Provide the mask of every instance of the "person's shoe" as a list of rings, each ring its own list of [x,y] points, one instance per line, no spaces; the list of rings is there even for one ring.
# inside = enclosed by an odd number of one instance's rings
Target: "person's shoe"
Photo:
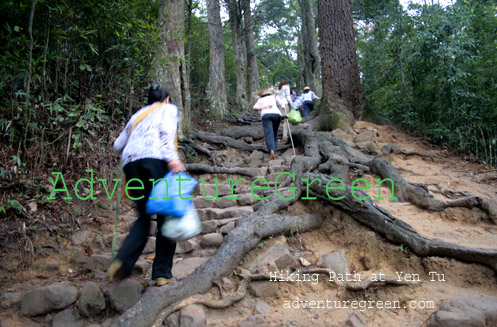
[[[115,259],[111,264],[108,269],[107,272],[110,281],[112,281],[115,279],[121,279],[122,277],[122,272],[121,270],[123,263],[121,260],[117,259]]]
[[[276,159],[276,155],[274,151],[272,150],[271,150],[269,158],[270,160],[274,160]]]
[[[158,286],[158,287],[166,285],[166,284],[174,282],[175,280],[174,278],[170,278],[158,277],[160,278],[156,278],[155,283],[156,281],[156,286]]]

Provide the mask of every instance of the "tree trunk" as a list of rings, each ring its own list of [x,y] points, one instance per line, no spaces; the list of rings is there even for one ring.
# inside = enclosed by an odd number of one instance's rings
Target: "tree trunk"
[[[192,46],[191,37],[191,19],[193,12],[194,7],[193,2],[193,0],[188,0],[186,1],[185,2],[187,7],[186,14],[187,12],[186,21],[186,41],[187,39],[186,46],[186,51],[185,55],[186,61],[186,68],[188,82],[191,78],[191,64],[190,59]]]
[[[248,104],[246,90],[246,51],[243,34],[243,24],[241,12],[239,4],[237,0],[226,0],[228,7],[230,24],[232,33],[234,55],[235,55],[236,74],[237,78],[236,85],[236,103],[241,110],[247,109]]]
[[[247,53],[248,87],[250,103],[255,103],[257,97],[255,94],[260,86],[260,80],[259,75],[256,55],[255,50],[255,45],[253,31],[253,26],[251,10],[250,5],[250,0],[243,0],[244,12],[245,27],[246,35],[246,47]]]
[[[183,38],[185,34],[184,27],[184,0],[161,0],[159,6],[159,28],[161,32],[162,41],[159,45],[153,68],[154,73],[153,78],[153,82],[158,85],[165,86],[170,95],[171,102],[178,106],[179,118],[178,135],[181,137],[186,134],[191,130],[190,98],[188,78],[187,78]]]
[[[300,76],[299,83],[299,88],[295,91],[299,94],[301,93],[302,89],[306,86],[305,69],[305,60],[304,49],[302,40],[303,36],[303,28],[302,26],[300,30],[298,33],[298,47],[297,56],[299,68],[299,78]]]
[[[31,9],[30,13],[29,20],[28,32],[30,41],[29,43],[28,66],[27,74],[25,82],[26,98],[26,106],[24,114],[24,135],[20,146],[22,143],[22,153],[23,161],[26,157],[27,153],[27,148],[26,144],[27,140],[31,115],[30,101],[32,70],[32,55],[34,43],[33,34],[33,21],[36,4],[38,0],[33,0],[31,5]]]
[[[320,128],[324,130],[339,128],[348,129],[353,121],[361,116],[365,103],[360,83],[359,72],[356,56],[351,4],[351,0],[319,0],[318,5],[318,21],[321,53],[322,57],[322,83],[323,87],[322,98],[319,115]]]
[[[317,46],[316,30],[312,8],[310,0],[299,0],[302,16],[302,42],[303,52],[304,74],[304,86],[310,86],[314,93],[321,94],[321,77],[320,58]]]
[[[225,75],[225,55],[224,40],[220,15],[220,9],[219,0],[207,1],[208,25],[210,45],[209,80],[207,88],[207,95],[211,112],[217,117],[224,118],[226,111],[227,102],[226,98]]]

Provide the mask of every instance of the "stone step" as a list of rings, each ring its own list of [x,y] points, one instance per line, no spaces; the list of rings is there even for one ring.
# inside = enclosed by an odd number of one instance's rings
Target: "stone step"
[[[234,225],[235,221],[241,217],[234,217],[236,218],[231,218],[220,220],[211,220],[203,221],[202,224],[202,234],[213,233],[227,225],[231,223]],[[227,235],[227,232],[223,233]],[[225,230],[226,232],[226,227]]]
[[[220,220],[237,217],[243,216],[249,214],[253,212],[253,208],[250,206],[238,206],[240,207],[218,208],[211,208],[197,209],[197,213],[201,221],[214,220]]]
[[[201,196],[198,196],[193,199],[194,204],[196,209],[213,208],[226,208],[238,206],[249,206],[255,204],[258,200],[254,198],[254,196],[250,193],[245,193],[241,194],[237,194],[232,197],[228,196],[217,199],[208,200]],[[256,185],[264,185],[259,183]]]

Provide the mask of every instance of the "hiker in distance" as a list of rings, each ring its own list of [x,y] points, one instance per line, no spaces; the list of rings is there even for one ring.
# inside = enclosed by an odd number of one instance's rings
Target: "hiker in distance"
[[[138,217],[121,247],[115,259],[111,264],[108,270],[109,279],[128,277],[131,273],[132,269],[142,252],[147,242],[151,223],[145,209],[153,185],[150,180],[157,180],[162,178],[170,171],[177,173],[186,169],[180,159],[175,147],[175,140],[178,122],[178,108],[170,102],[169,94],[164,87],[149,87],[148,105],[141,109],[132,116],[119,136],[114,143],[114,151],[122,155],[122,166],[127,180],[136,179],[141,180],[142,185],[137,181],[128,185],[138,187],[128,195],[135,199],[135,203],[138,213]],[[175,252],[176,243],[164,237],[160,232],[165,216],[157,215],[156,255],[153,263],[152,280],[155,280],[157,286],[162,286],[174,280],[172,274],[173,256]]]
[[[302,102],[303,112],[303,117],[307,117],[314,108],[314,100],[319,100],[319,96],[318,98],[313,91],[312,91],[308,85],[304,89],[302,96],[303,104]]]
[[[258,94],[259,98],[253,108],[255,110],[261,112],[262,123],[264,131],[265,139],[270,160],[276,159],[277,138],[278,130],[281,120],[283,117],[282,111],[285,107],[285,104],[279,98],[274,95],[274,91],[268,87],[259,91]]]
[[[291,97],[290,88],[288,84],[285,80],[283,80],[279,83],[278,87],[277,94],[276,94],[279,99],[281,103],[284,103],[285,110],[285,114],[287,114],[291,108],[292,106],[292,101]],[[282,144],[286,144],[288,141],[288,133],[289,133],[287,124],[283,124],[283,136],[281,140]]]

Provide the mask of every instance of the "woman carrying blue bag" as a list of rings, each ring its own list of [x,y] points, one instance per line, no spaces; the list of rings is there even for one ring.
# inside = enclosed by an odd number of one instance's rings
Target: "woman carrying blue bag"
[[[122,245],[115,259],[111,264],[107,272],[111,280],[115,278],[123,278],[130,275],[134,265],[141,254],[147,242],[150,229],[150,215],[146,213],[146,205],[153,185],[151,180],[158,180],[162,178],[170,171],[175,174],[186,170],[180,159],[175,147],[175,139],[178,121],[178,110],[176,106],[171,104],[168,92],[163,87],[151,87],[149,90],[148,105],[141,109],[132,116],[124,129],[114,143],[114,151],[122,155],[122,165],[126,178],[129,182],[127,196],[134,199],[139,216]],[[156,281],[156,286],[162,286],[174,280],[171,272],[176,243],[166,238],[158,231],[156,238],[156,254],[153,264],[152,279]],[[157,228],[160,232],[166,216],[157,215]]]

